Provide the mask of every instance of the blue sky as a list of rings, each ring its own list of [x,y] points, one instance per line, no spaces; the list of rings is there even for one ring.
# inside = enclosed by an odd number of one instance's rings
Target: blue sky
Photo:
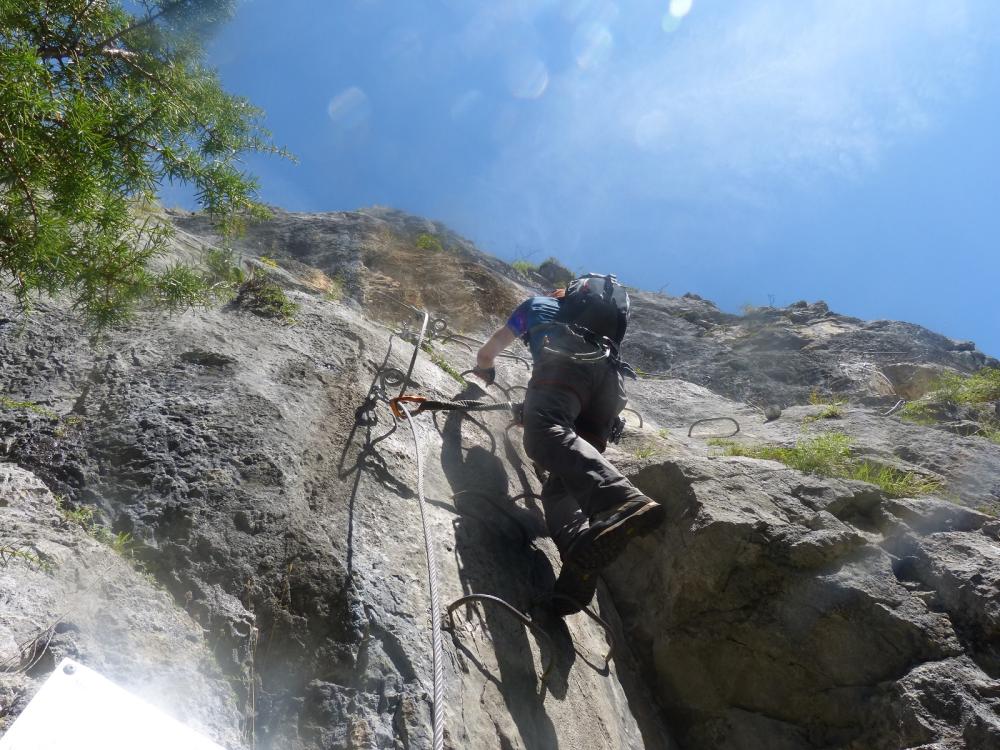
[[[246,1],[212,44],[210,55],[227,88],[263,106],[276,139],[298,155],[299,165],[253,158],[248,165],[261,177],[263,200],[290,210],[327,211],[385,204],[444,221],[491,253],[538,262],[553,254],[575,269],[616,271],[628,284],[675,294],[694,291],[733,311],[746,304],[824,299],[839,313],[913,321],[958,338],[973,338],[986,352],[1000,356],[1000,254],[1000,4],[992,0],[454,0]]]

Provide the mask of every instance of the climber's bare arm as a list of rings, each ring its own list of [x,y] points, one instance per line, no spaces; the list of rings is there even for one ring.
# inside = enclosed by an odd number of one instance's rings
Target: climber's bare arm
[[[505,326],[496,331],[485,343],[477,353],[477,369],[488,370],[494,367],[494,362],[497,356],[512,343],[517,338],[515,333],[509,327]]]

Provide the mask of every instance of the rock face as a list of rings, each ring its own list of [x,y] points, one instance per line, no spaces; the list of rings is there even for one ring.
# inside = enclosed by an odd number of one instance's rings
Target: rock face
[[[120,685],[168,712],[183,717],[190,726],[235,746],[242,740],[242,716],[201,630],[169,594],[135,571],[128,562],[63,517],[51,492],[33,474],[10,463],[0,463],[0,589],[3,593],[3,610],[0,614],[0,722],[6,728],[59,661],[67,655],[113,676]]]
[[[608,454],[650,495],[668,504],[671,522],[607,569],[595,603],[604,625],[581,613],[563,621],[551,616],[547,596],[561,565],[537,505],[538,482],[503,414],[417,418],[430,535],[438,556],[442,606],[470,594],[495,595],[533,618],[530,629],[494,600],[458,606],[444,641],[447,748],[987,748],[1000,746],[1000,601],[996,568],[1000,527],[992,515],[1000,505],[1000,445],[883,416],[901,398],[913,398],[939,367],[966,373],[993,361],[973,347],[907,324],[846,319],[817,302],[732,316],[694,295],[676,298],[638,292],[625,355],[647,374],[630,388],[634,414],[622,444]],[[58,657],[73,655],[122,683],[147,683],[148,693],[228,748],[429,748],[431,707],[430,611],[413,439],[405,423],[398,430],[378,394],[399,392],[400,381],[380,376],[385,367],[408,370],[416,318],[402,301],[448,319],[416,363],[407,391],[430,395],[484,397],[455,376],[471,365],[474,345],[450,332],[485,336],[528,290],[509,268],[436,223],[384,209],[342,214],[277,214],[239,240],[235,251],[267,272],[299,306],[293,325],[225,305],[168,316],[150,314],[94,343],[63,304],[44,300],[28,318],[0,297],[0,488],[0,544],[20,552],[1,567],[0,646],[10,667],[0,675],[0,716],[11,721]],[[785,444],[833,429],[808,402],[812,392],[845,400],[836,423],[862,458],[939,482],[938,497],[892,498],[871,484],[802,474],[775,462],[724,456],[707,440],[731,422],[691,423],[709,416],[735,419],[744,440]],[[216,239],[204,218],[177,214],[176,258],[197,261]],[[132,563],[71,523],[73,509],[93,510],[104,533],[132,535]],[[499,368],[503,385],[524,385],[526,365],[508,359]],[[40,648],[36,634],[65,610],[72,610]],[[341,300],[323,291],[320,276],[343,286]],[[760,409],[782,406],[781,418],[766,423]]]

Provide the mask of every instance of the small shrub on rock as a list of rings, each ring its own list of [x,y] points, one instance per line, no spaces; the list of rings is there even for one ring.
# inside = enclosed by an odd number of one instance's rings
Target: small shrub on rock
[[[934,390],[919,400],[904,404],[899,416],[908,421],[927,426],[932,426],[950,418],[958,416],[961,411],[965,412],[964,418],[975,420],[981,426],[976,434],[994,442],[1000,442],[1000,419],[993,404],[1000,401],[1000,368],[984,368],[970,375],[951,373],[944,374],[936,381]]]
[[[443,252],[444,248],[440,239],[434,235],[426,233],[421,233],[416,240],[416,245],[418,249],[436,253],[439,252]]]
[[[299,306],[290,300],[285,292],[278,284],[261,274],[253,274],[239,286],[233,305],[250,312],[261,317],[279,319],[285,322],[292,322]]]
[[[524,275],[532,274],[538,270],[538,266],[526,260],[520,259],[522,260],[516,260],[511,263],[511,267],[515,270]]]
[[[555,287],[562,287],[569,283],[574,277],[573,272],[565,266],[555,257],[550,257],[544,261],[538,266],[537,271],[543,278]]]

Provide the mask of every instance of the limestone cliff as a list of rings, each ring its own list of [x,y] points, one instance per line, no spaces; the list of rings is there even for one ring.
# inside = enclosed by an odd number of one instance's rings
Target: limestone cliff
[[[940,372],[968,373],[999,364],[974,348],[910,324],[841,317],[817,302],[730,316],[703,299],[639,293],[624,353],[644,374],[630,389],[629,429],[610,455],[647,493],[669,505],[670,523],[607,569],[594,606],[612,632],[584,614],[556,620],[545,602],[560,565],[534,498],[538,483],[504,415],[419,417],[430,525],[445,603],[474,592],[497,596],[535,618],[531,629],[491,602],[462,605],[445,642],[446,746],[456,748],[986,748],[1000,746],[1000,597],[995,563],[1000,549],[1000,446],[984,437],[900,419],[899,404],[927,393]],[[298,308],[291,323],[223,303],[174,315],[143,314],[134,324],[95,341],[61,302],[45,301],[28,317],[0,298],[0,536],[4,608],[0,615],[0,720],[10,722],[57,659],[70,655],[147,694],[230,748],[429,748],[430,622],[412,439],[392,418],[372,394],[393,387],[385,367],[406,371],[414,345],[392,332],[415,327],[407,303],[447,322],[417,359],[409,390],[425,394],[483,396],[454,377],[472,365],[472,349],[455,331],[481,338],[542,279],[524,276],[435,223],[384,208],[343,214],[277,214],[235,243],[235,253],[281,286]],[[850,442],[850,461],[906,477],[926,494],[914,497],[853,478],[806,474],[774,461],[738,455],[742,446],[792,446],[833,433]],[[175,213],[175,258],[200,263],[217,240],[203,217]],[[499,367],[503,385],[524,385],[525,364],[510,359]],[[735,419],[741,428],[732,445],[710,440],[734,423],[707,417]],[[765,406],[779,406],[781,418],[765,421]]]

